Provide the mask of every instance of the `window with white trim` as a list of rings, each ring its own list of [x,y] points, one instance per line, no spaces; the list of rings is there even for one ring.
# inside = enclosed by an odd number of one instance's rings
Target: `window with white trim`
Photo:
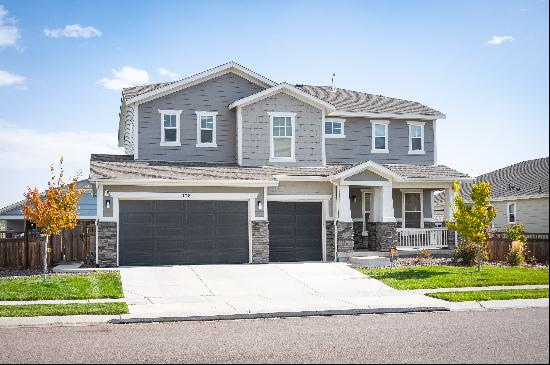
[[[325,126],[324,131],[326,139],[327,138],[343,138],[345,137],[344,132],[344,120],[340,119],[326,119],[325,122]]]
[[[423,214],[422,210],[423,206],[422,197],[423,194],[420,192],[403,192],[403,228],[423,228]]]
[[[197,111],[197,142],[196,147],[217,147],[216,138],[216,117],[218,113],[216,112]]]
[[[424,123],[420,122],[408,122],[409,128],[409,154],[424,154]]]
[[[161,115],[161,146],[180,146],[180,118],[181,110],[158,110]]]
[[[362,207],[363,228],[363,232],[367,232],[367,227],[369,220],[371,212],[371,193],[369,192],[363,192]]]
[[[294,144],[295,138],[294,133],[295,117],[295,113],[269,113],[270,117],[270,132],[271,136],[270,149],[270,161],[295,161],[295,148]]]
[[[516,212],[516,204],[515,202],[511,202],[507,204],[507,211],[508,223],[511,224],[516,224],[516,217],[517,219]]]
[[[389,122],[383,121],[372,121],[372,146],[371,153],[389,153],[388,146],[388,128]]]

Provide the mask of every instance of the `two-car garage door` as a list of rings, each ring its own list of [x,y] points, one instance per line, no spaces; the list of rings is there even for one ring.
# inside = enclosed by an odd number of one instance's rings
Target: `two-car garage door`
[[[143,265],[207,264],[235,263],[249,263],[248,214],[248,202],[237,201],[132,201],[121,200],[119,207],[119,265]]]
[[[203,201],[183,200],[179,201],[157,200],[121,200],[119,204],[119,264],[124,266],[159,265],[216,264],[249,263],[248,201]],[[269,262],[321,261],[323,257],[322,248],[322,203],[296,202],[268,202],[269,220]]]

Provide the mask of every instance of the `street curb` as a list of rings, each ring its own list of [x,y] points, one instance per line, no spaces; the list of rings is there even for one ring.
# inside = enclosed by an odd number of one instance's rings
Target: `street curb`
[[[414,307],[412,308],[385,308],[363,309],[336,310],[316,311],[284,312],[260,313],[231,314],[225,315],[199,316],[165,317],[138,318],[116,319],[111,320],[107,323],[116,324],[158,323],[169,322],[211,321],[224,321],[231,320],[254,319],[283,318],[289,318],[329,316],[364,315],[365,314],[392,314],[422,312],[436,312],[449,311],[449,308],[443,307]]]

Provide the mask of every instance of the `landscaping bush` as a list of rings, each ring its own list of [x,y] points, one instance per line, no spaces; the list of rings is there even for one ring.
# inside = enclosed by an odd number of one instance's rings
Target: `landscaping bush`
[[[507,262],[512,266],[523,266],[525,263],[525,252],[527,239],[524,233],[524,226],[521,224],[517,225],[507,226],[505,229],[505,236],[513,242],[508,253],[507,258]]]
[[[507,262],[512,266],[523,266],[525,263],[525,257],[524,253],[525,249],[525,245],[523,242],[519,241],[513,241],[511,247],[507,256]]]
[[[419,251],[416,258],[418,263],[421,264],[423,264],[429,261],[432,257],[432,256],[431,252],[427,249],[423,249]]]
[[[453,257],[456,261],[464,265],[469,266],[473,266],[477,264],[477,244],[467,240],[462,240],[458,245],[454,252]],[[488,261],[488,255],[486,243],[481,244],[481,261]]]

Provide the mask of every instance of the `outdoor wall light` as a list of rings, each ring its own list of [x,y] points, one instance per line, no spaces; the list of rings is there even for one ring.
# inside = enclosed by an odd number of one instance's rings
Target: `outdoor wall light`
[[[353,194],[352,199],[355,204],[357,202],[357,198],[356,195],[354,195]]]
[[[107,199],[105,202],[105,207],[108,209],[110,209],[111,205],[111,203],[110,199]]]
[[[258,201],[257,206],[258,204],[258,209],[261,210],[263,210],[263,206],[261,201]]]
[[[110,191],[109,190],[105,190],[104,192],[104,196],[107,197],[110,195]]]

